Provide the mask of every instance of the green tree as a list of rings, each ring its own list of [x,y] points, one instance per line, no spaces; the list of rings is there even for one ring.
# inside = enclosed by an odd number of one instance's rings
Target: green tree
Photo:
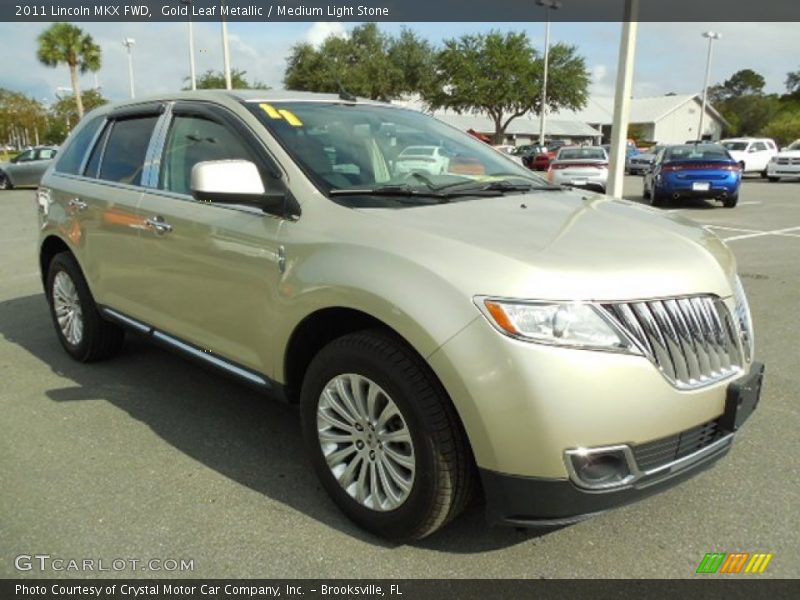
[[[795,140],[800,139],[800,111],[787,111],[782,113],[775,118],[762,130],[762,134],[766,136],[774,139],[782,146],[787,145]]]
[[[742,69],[733,74],[731,77],[721,84],[714,85],[709,87],[708,94],[709,100],[713,106],[731,99],[747,95],[762,95],[765,84],[765,80],[763,76],[751,69]]]
[[[196,85],[197,89],[226,89],[225,77],[223,72],[209,69],[196,78]],[[246,71],[233,68],[231,71],[231,83],[233,89],[257,89],[267,90],[271,87],[257,79],[251,82],[246,79]],[[184,79],[184,90],[191,89],[189,76]]]
[[[367,23],[354,28],[346,38],[332,35],[325,39],[318,49],[307,43],[301,43],[294,46],[287,61],[284,84],[288,89],[319,92],[338,93],[343,90],[356,95],[386,101],[400,97],[404,94],[421,92],[433,79],[433,49],[430,44],[405,27],[397,37],[381,32],[375,23]]]
[[[76,108],[77,102],[74,95],[68,95],[59,98],[50,108],[49,120],[45,135],[45,142],[55,144],[59,144],[65,139],[69,132],[78,122],[80,118]],[[108,99],[95,89],[91,89],[82,93],[81,103],[87,113],[97,107],[107,103]]]
[[[89,71],[96,72],[101,67],[101,50],[90,35],[74,25],[67,23],[55,23],[38,35],[38,44],[37,57],[40,62],[49,67],[55,67],[63,63],[68,66],[70,73],[72,88],[77,105],[78,116],[82,118],[84,111],[78,74]]]
[[[789,94],[793,94],[800,93],[800,70],[798,70],[793,72],[789,72],[785,81],[786,89]]]
[[[494,142],[499,143],[510,123],[528,112],[540,113],[543,72],[543,63],[525,33],[502,33],[493,31],[487,34],[471,34],[444,41],[444,48],[436,56],[436,75],[432,87],[422,95],[432,109],[445,108],[459,112],[486,113],[495,124]],[[564,108],[578,110],[586,104],[590,77],[583,57],[577,55],[576,47],[564,44],[557,44],[551,47],[547,94],[547,108],[554,111]]]
[[[34,144],[37,140],[41,141],[48,122],[48,116],[44,107],[40,102],[21,93],[0,88],[0,140],[3,146],[7,143],[16,144]]]

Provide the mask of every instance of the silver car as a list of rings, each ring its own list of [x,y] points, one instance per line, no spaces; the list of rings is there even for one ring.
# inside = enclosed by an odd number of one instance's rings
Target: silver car
[[[0,191],[24,186],[35,186],[39,185],[41,178],[57,154],[57,148],[50,146],[38,146],[24,151],[7,162],[0,163]]]

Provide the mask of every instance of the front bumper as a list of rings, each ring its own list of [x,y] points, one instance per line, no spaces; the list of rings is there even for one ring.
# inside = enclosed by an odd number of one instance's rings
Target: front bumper
[[[767,177],[773,177],[800,178],[800,164],[779,164],[770,162],[768,165],[767,170]]]
[[[685,468],[677,468],[649,481],[614,491],[592,491],[579,488],[569,480],[514,476],[480,468],[480,473],[486,501],[486,515],[490,523],[518,526],[558,526],[578,522],[615,508],[629,504],[666,490],[688,479],[710,467],[728,453],[731,447],[733,435],[729,435]]]

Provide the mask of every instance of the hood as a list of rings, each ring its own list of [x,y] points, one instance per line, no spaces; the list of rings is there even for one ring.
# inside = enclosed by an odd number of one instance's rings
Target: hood
[[[402,209],[358,209],[374,218],[382,249],[390,242],[396,243],[395,251],[434,271],[467,294],[558,300],[625,300],[705,293],[729,296],[735,269],[734,256],[718,237],[689,220],[656,209],[591,193],[568,191],[546,191],[452,202],[448,204]]]
[[[788,150],[786,151],[782,151],[777,154],[777,157],[782,158],[800,158],[800,150]]]

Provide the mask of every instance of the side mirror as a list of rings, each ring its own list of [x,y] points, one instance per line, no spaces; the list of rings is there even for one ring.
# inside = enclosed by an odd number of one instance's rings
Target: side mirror
[[[269,194],[265,188],[259,171],[254,163],[244,160],[218,160],[200,162],[194,165],[191,174],[191,189],[193,197],[198,200],[207,201],[222,204],[244,204],[257,206],[265,211],[273,212],[283,207],[285,196],[282,192],[278,194]]]

